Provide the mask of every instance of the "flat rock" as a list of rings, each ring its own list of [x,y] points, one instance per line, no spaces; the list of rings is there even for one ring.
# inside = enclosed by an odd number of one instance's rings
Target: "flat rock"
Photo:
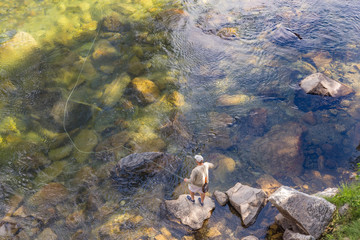
[[[243,238],[240,239],[242,240],[258,240],[258,238],[252,235],[248,236],[247,236]]]
[[[212,212],[215,207],[214,201],[210,197],[205,197],[204,206],[201,206],[197,199],[197,195],[195,198],[196,202],[194,203],[190,202],[186,197],[188,195],[184,194],[179,196],[178,200],[166,200],[165,205],[168,212],[173,215],[177,218],[181,220],[181,223],[188,226],[194,230],[198,230],[202,227],[203,223],[206,219],[210,218]]]
[[[334,212],[336,209],[335,205],[332,204],[322,198],[317,197],[308,195],[304,193],[299,192],[289,187],[283,186],[270,196],[269,200],[279,211],[284,217],[291,220],[295,222],[302,232],[300,232],[307,235],[311,235],[317,239],[323,232],[331,220]]]
[[[225,193],[217,190],[213,193],[217,201],[221,206],[225,206],[229,199],[226,193]]]
[[[60,202],[66,199],[68,195],[68,190],[60,183],[53,182],[48,184],[43,187],[29,199],[30,204],[34,206],[47,205],[55,205]]]
[[[260,211],[264,206],[266,202],[266,196],[265,192],[260,189],[253,188],[246,185],[242,185],[241,183],[236,183],[236,185],[228,190],[226,193],[228,195],[230,203],[237,211],[241,216],[243,222],[246,227],[252,224],[256,221],[256,218]]]
[[[313,236],[309,235],[305,235],[298,233],[296,233],[288,229],[286,229],[283,236],[283,240],[315,240],[315,238]]]
[[[57,235],[53,232],[51,228],[47,228],[43,230],[36,239],[37,240],[56,240],[58,239]]]
[[[315,73],[310,75],[301,81],[300,84],[301,88],[308,94],[335,97],[339,97],[347,95],[353,92],[353,90],[349,87],[342,83],[331,79],[321,73]]]
[[[323,198],[328,197],[326,198],[334,197],[338,192],[339,194],[339,189],[337,188],[326,188],[324,191],[318,192],[312,195]]]

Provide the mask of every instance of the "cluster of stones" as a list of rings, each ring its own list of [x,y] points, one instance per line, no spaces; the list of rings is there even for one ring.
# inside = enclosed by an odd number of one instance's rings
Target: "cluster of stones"
[[[333,196],[337,193],[337,189],[328,189],[324,192],[313,195],[309,195],[298,191],[289,187],[283,186],[279,188],[268,197],[266,193],[262,190],[238,183],[236,185],[225,192],[215,191],[214,195],[218,203],[222,206],[229,204],[239,213],[244,227],[247,227],[253,224],[261,210],[269,200],[280,212],[276,217],[275,222],[285,231],[282,238],[286,240],[295,239],[310,240],[319,238],[331,220],[336,209],[335,205],[320,197],[325,197]],[[194,230],[200,229],[206,219],[210,218],[211,214],[215,207],[215,203],[210,197],[206,197],[203,207],[196,203],[195,204],[186,199],[186,195],[182,195],[176,200],[166,200],[165,202],[170,218],[180,219],[181,223],[188,226]],[[256,237],[251,236],[254,240]]]

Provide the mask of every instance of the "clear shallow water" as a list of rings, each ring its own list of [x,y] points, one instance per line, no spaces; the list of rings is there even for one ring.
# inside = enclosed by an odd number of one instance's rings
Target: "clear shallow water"
[[[133,152],[154,151],[168,151],[180,158],[175,173],[186,178],[194,166],[190,156],[200,153],[218,166],[211,174],[211,190],[226,190],[237,182],[259,187],[256,181],[265,174],[273,176],[279,182],[310,193],[337,185],[348,177],[347,172],[356,161],[359,127],[358,97],[360,76],[358,7],[356,1],[225,1],[170,2],[164,1],[128,1],[118,2],[68,1],[27,1],[23,2],[3,1],[1,5],[1,87],[1,203],[0,208],[3,216],[21,206],[29,209],[25,217],[13,216],[21,227],[14,227],[16,234],[26,234],[35,239],[45,228],[51,228],[61,240],[72,237],[129,239],[164,234],[163,225],[178,239],[187,234],[203,240],[210,228],[216,227],[222,235],[218,238],[237,238],[252,234],[264,239],[276,213],[270,206],[265,207],[254,225],[246,229],[241,226],[240,218],[226,207],[217,206],[212,216],[201,231],[193,233],[165,219],[160,200],[174,198],[185,191],[178,185],[182,182],[177,176],[166,174],[142,182],[125,193],[124,185],[112,183],[109,172],[117,160]],[[353,87],[355,94],[335,102],[301,94],[298,83],[312,72],[322,72]],[[60,183],[68,190],[62,202],[47,199],[52,204],[39,207],[32,200],[43,186],[51,182]],[[135,92],[131,82],[138,76],[153,81],[158,91],[154,102]],[[63,112],[66,101],[78,79],[78,84],[70,99],[66,127],[78,149],[89,153],[80,153],[72,145],[63,130]],[[15,50],[5,46],[20,32],[27,32],[22,42],[15,42]],[[166,130],[166,124],[179,121],[187,131]],[[287,165],[292,171],[277,171],[277,165]],[[14,196],[24,196],[19,204],[12,203]],[[283,138],[295,141],[294,145],[287,145]],[[291,162],[291,153],[297,161]],[[226,156],[232,160],[222,160]]]

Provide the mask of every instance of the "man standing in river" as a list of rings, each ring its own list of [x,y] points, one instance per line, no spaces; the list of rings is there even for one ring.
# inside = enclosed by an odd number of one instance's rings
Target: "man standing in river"
[[[195,193],[199,193],[201,197],[201,198],[198,199],[201,205],[202,206],[203,206],[205,197],[205,192],[203,192],[203,185],[208,182],[208,169],[214,167],[214,164],[210,163],[204,163],[204,158],[200,155],[195,155],[194,157],[197,163],[197,165],[192,171],[190,177],[190,179],[185,178],[184,181],[188,183],[189,183],[188,189],[189,187],[190,196],[187,196],[187,199],[192,202],[195,203],[195,201],[194,197]]]

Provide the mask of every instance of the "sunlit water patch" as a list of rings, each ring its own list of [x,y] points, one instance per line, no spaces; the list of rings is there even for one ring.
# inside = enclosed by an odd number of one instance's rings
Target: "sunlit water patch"
[[[252,234],[263,239],[275,232],[269,228],[277,212],[268,205],[261,212],[256,223],[247,229],[242,226],[240,218],[232,208],[217,206],[211,218],[200,231],[194,232],[168,220],[163,205],[163,199],[173,199],[188,191],[181,178],[189,176],[194,164],[192,155],[200,153],[217,167],[210,172],[210,189],[225,191],[237,182],[266,189],[267,183],[288,185],[309,193],[338,185],[342,180],[346,181],[358,156],[356,148],[359,143],[359,124],[360,58],[358,12],[357,2],[319,1],[174,1],[149,0],[133,1],[1,1],[0,6],[0,146],[1,177],[0,212],[4,216],[1,234],[32,239],[55,235],[60,239],[127,239],[193,236],[197,239],[211,238],[219,232],[218,239],[236,239]],[[175,156],[177,160],[158,173],[141,176],[131,175],[120,181],[113,178],[112,173],[118,160],[132,153],[162,150]],[[336,100],[304,94],[298,85],[303,78],[315,72],[321,72],[352,87],[356,93]]]

